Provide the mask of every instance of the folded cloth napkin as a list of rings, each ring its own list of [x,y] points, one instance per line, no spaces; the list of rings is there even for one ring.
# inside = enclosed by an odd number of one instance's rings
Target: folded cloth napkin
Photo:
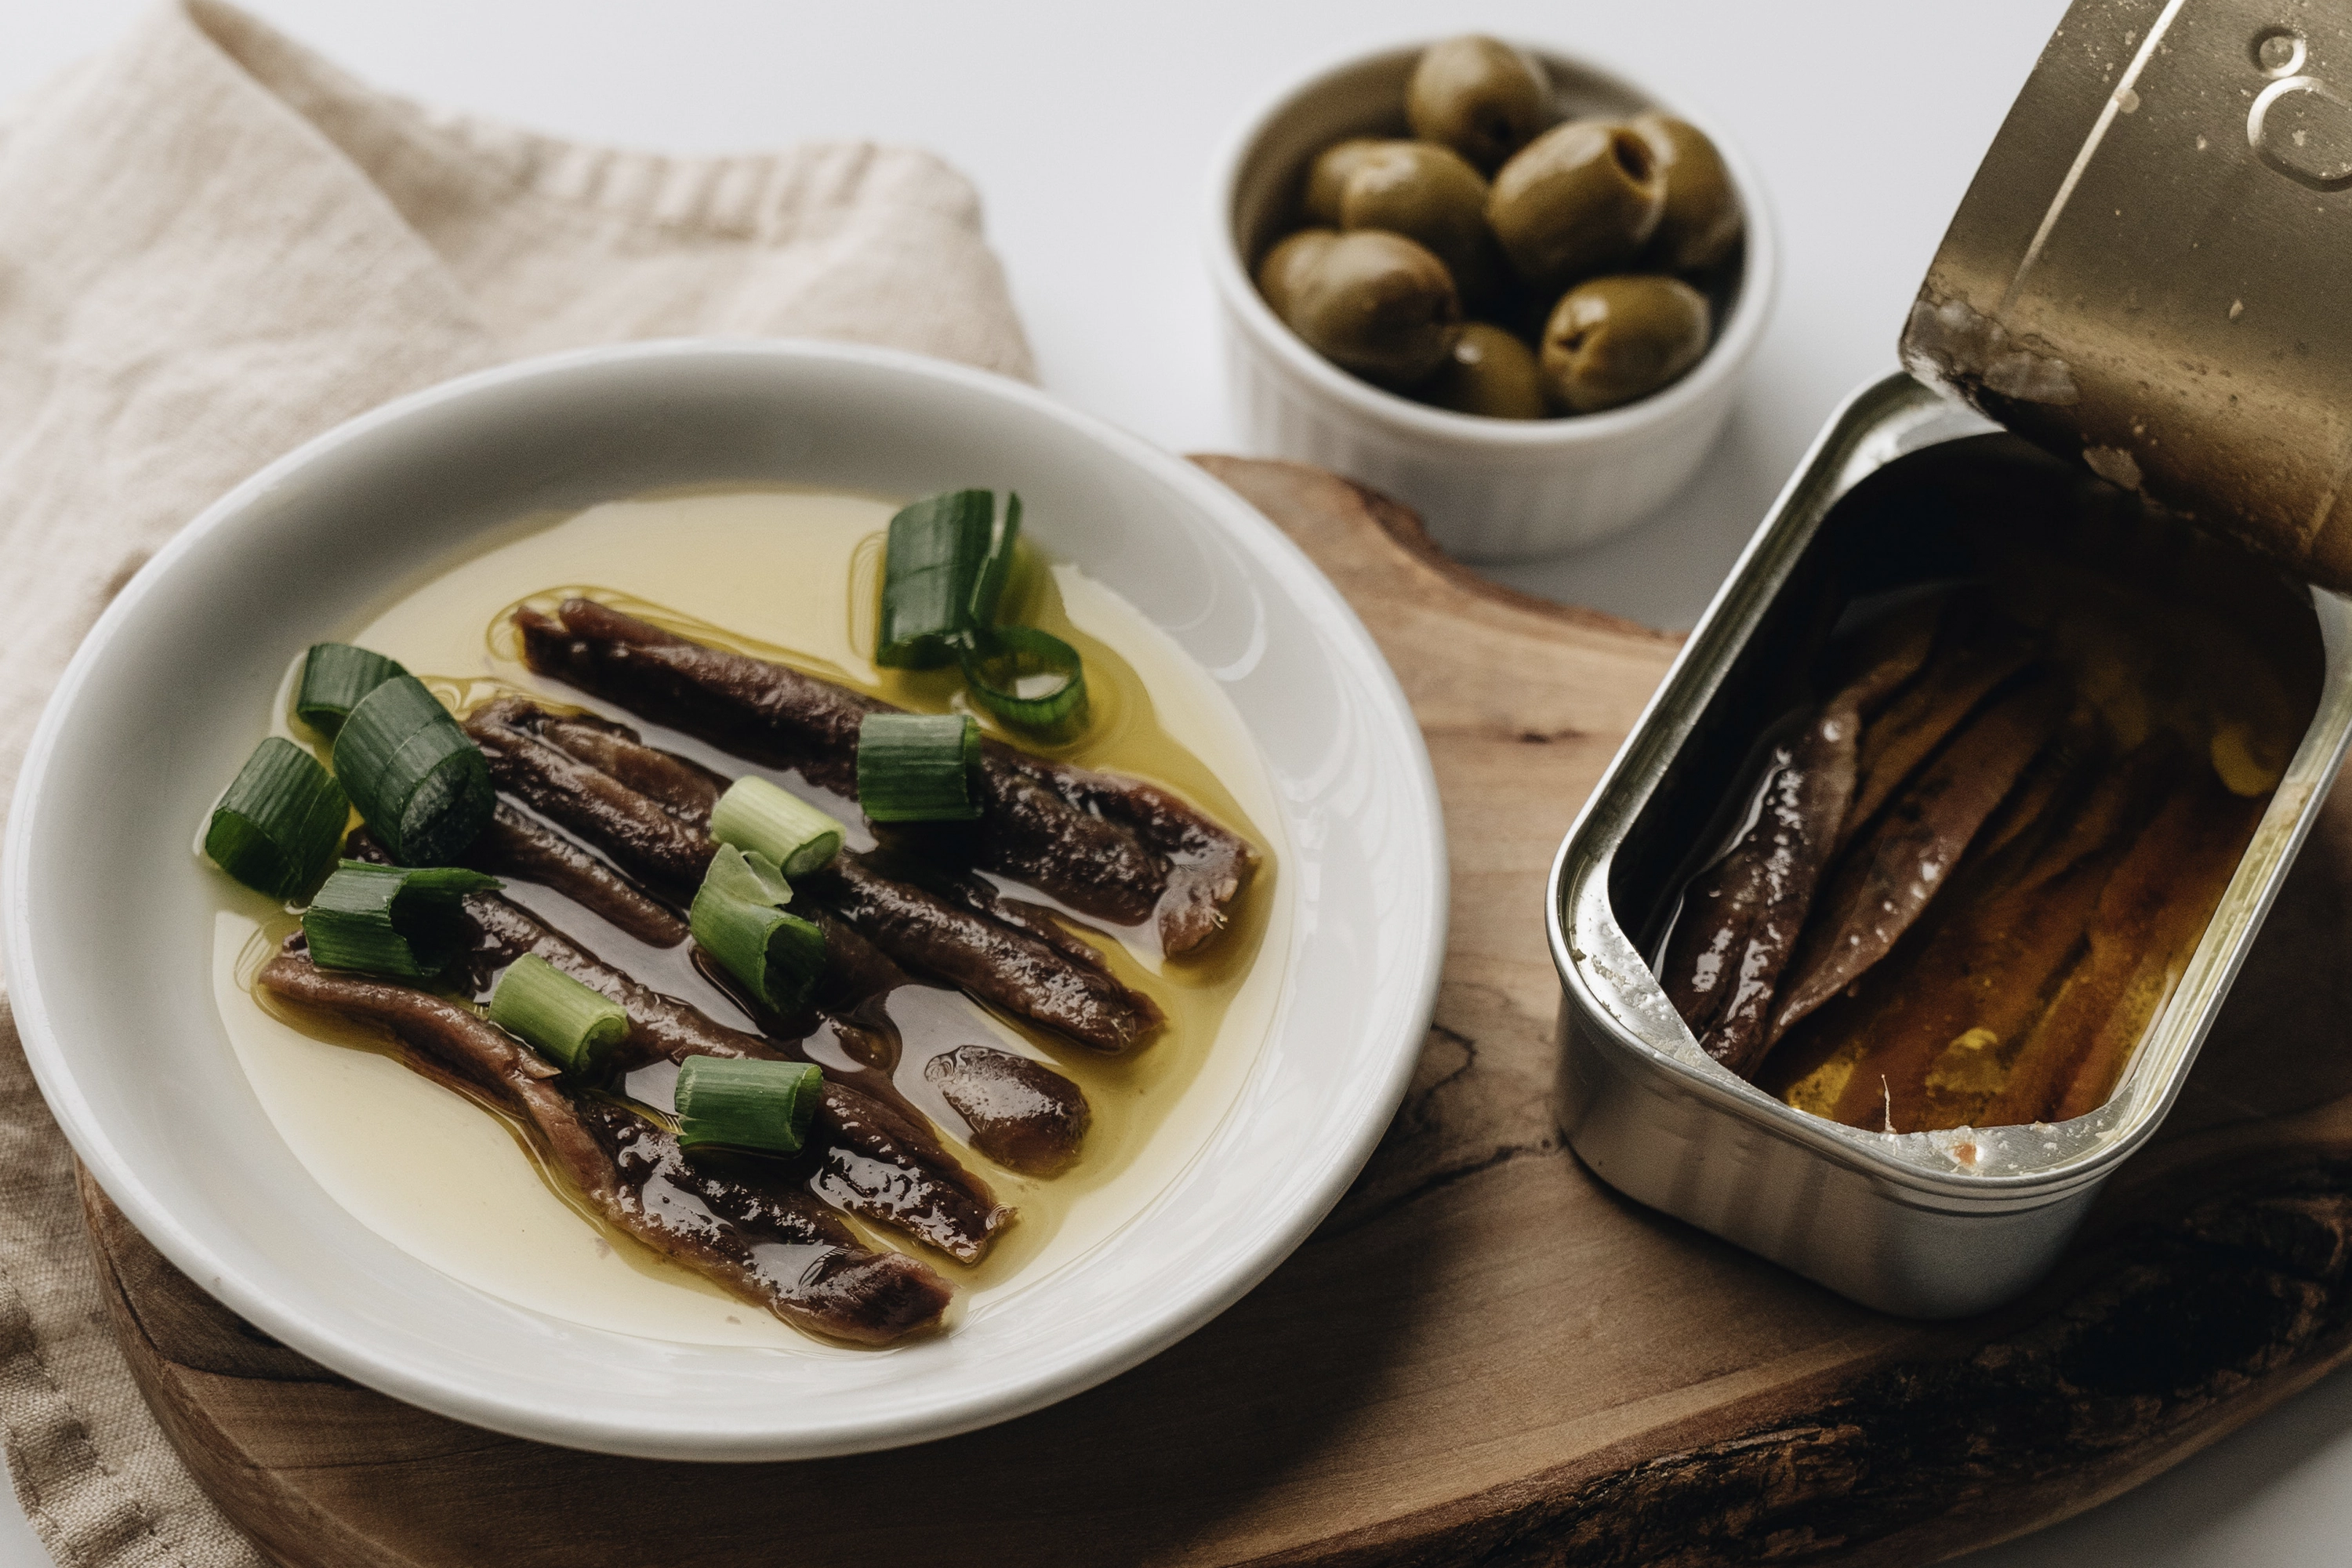
[[[690,160],[588,148],[441,114],[378,93],[215,0],[185,0],[152,13],[122,42],[0,116],[0,800],[12,787],[37,711],[74,647],[113,592],[200,507],[299,442],[388,397],[520,354],[625,338],[714,333],[814,336],[896,345],[1026,378],[1032,362],[968,183],[928,153],[858,143],[815,144],[762,156]],[[18,1500],[60,1564],[262,1565],[263,1560],[192,1483],[140,1398],[110,1335],[79,1215],[69,1153],[36,1089],[0,998],[0,1431]]]

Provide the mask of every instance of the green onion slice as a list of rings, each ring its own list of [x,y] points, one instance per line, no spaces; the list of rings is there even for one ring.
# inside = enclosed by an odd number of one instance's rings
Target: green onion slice
[[[622,1006],[534,954],[525,954],[509,966],[499,981],[488,1005],[489,1022],[517,1036],[565,1071],[576,1073],[593,1068],[604,1054],[626,1037],[631,1025]]]
[[[294,702],[297,717],[329,741],[336,736],[353,708],[370,692],[387,680],[407,673],[399,663],[370,650],[341,643],[320,643],[309,648]]]
[[[334,858],[351,807],[341,786],[309,752],[283,738],[272,736],[261,742],[211,811],[203,852],[219,868],[244,885],[281,901],[295,899],[316,883]]]
[[[789,1015],[801,1008],[824,967],[826,948],[821,928],[784,910],[792,897],[791,886],[772,859],[723,844],[714,858],[689,910],[689,927],[693,939],[758,1000],[777,1014]]]
[[[320,968],[352,970],[408,981],[427,981],[439,975],[464,952],[470,935],[460,904],[466,894],[499,888],[499,879],[474,871],[447,868],[412,868],[342,860],[314,898],[301,922],[312,960]]]
[[[489,821],[495,802],[486,761],[445,707],[415,677],[404,674],[383,681],[362,699],[346,718],[334,743],[335,772],[353,804],[395,860],[409,865],[443,865],[457,859]]]
[[[974,782],[981,750],[977,722],[964,714],[868,713],[862,721],[856,761],[856,784],[859,805],[869,819],[878,822],[972,820],[981,814]]]
[[[1013,562],[1020,530],[1022,509],[1018,492],[1009,492],[1004,512],[996,521],[971,596],[968,630],[977,635],[995,624],[1000,601]]]
[[[827,813],[761,777],[747,775],[737,780],[717,802],[710,815],[710,835],[720,842],[767,858],[788,878],[803,875],[826,865],[843,847],[845,826]]]
[[[990,555],[994,505],[993,493],[981,489],[944,492],[913,502],[894,516],[888,528],[877,663],[885,667],[923,668],[947,664],[954,658],[954,642],[967,630],[974,592]]]
[[[682,1062],[675,1090],[678,1143],[683,1148],[719,1147],[772,1153],[792,1153],[803,1147],[822,1090],[823,1074],[814,1065],[803,1062],[695,1056]]]
[[[998,626],[981,633],[962,653],[962,670],[972,699],[993,716],[1011,726],[1054,738],[1066,738],[1085,726],[1087,697],[1081,655],[1066,642],[1044,631],[1025,626]]]

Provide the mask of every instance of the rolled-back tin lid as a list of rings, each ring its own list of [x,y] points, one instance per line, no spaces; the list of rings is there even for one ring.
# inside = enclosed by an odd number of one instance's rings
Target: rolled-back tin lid
[[[2352,7],[2302,0],[2076,0],[2052,38],[1953,217],[1901,341],[1906,365],[2010,427],[2165,509],[2271,556],[2307,581],[2352,591]]]

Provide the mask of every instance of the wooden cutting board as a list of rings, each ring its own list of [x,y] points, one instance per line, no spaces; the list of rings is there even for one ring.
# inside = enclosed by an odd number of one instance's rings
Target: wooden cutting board
[[[1675,1564],[1929,1562],[2053,1521],[2147,1479],[2337,1364],[2352,1343],[2352,968],[2336,952],[2352,899],[2352,797],[2331,806],[2160,1145],[2130,1166],[2057,1279],[2020,1307],[1960,1325],[1920,1326],[1874,1315],[1712,1238],[1616,1198],[1560,1148],[1549,1108],[1557,984],[1540,936],[1542,880],[1560,836],[1674,655],[1675,640],[1606,616],[1511,595],[1446,563],[1403,510],[1315,469],[1211,457],[1199,460],[1294,535],[1356,605],[1398,672],[1426,732],[1446,811],[1455,882],[1444,984],[1411,1097],[1361,1179],[1322,1228],[1256,1292],[1186,1342],[1117,1381],[1031,1417],[915,1450],[789,1466],[701,1467],[588,1456],[498,1436],[394,1403],[270,1342],[176,1274],[85,1178],[82,1192],[117,1330],[143,1391],[202,1484],[271,1554],[300,1568],[798,1564]]]

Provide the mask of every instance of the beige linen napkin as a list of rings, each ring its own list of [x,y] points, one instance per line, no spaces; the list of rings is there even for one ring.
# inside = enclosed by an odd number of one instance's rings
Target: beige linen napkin
[[[586,148],[420,110],[374,92],[241,14],[207,0],[155,11],[119,45],[0,117],[0,793],[12,788],[34,720],[72,650],[112,593],[200,507],[298,442],[392,395],[509,358],[610,339],[710,333],[819,336],[894,345],[1026,377],[1032,363],[968,184],[929,154],[858,143],[817,144],[768,156],[687,160]],[[68,1151],[32,1084],[12,1022],[0,1001],[0,1430],[17,1495],[60,1564],[257,1565],[263,1561],[194,1486],[141,1401],[110,1333],[79,1215]]]

